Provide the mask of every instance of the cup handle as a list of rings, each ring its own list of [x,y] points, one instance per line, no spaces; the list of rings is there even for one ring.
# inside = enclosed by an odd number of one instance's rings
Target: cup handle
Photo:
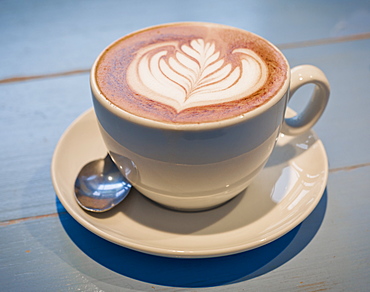
[[[301,86],[312,83],[316,85],[311,98],[308,104],[302,112],[291,118],[285,118],[282,127],[281,132],[288,135],[298,135],[312,128],[321,116],[328,102],[330,91],[330,85],[324,73],[317,67],[310,65],[303,65],[292,68],[291,72],[290,93],[289,100]]]

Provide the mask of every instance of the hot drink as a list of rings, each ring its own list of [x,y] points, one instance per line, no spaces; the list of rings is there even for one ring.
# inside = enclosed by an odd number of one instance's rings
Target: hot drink
[[[238,29],[222,25],[201,23],[179,23],[153,27],[133,33],[117,41],[103,52],[96,66],[95,77],[100,92],[113,104],[131,114],[153,120],[169,123],[193,123],[212,122],[232,118],[253,110],[266,103],[279,91],[288,77],[288,65],[286,59],[275,47],[265,40],[251,33]]]
[[[129,182],[141,193],[155,202],[177,210],[196,211],[209,209],[225,203],[247,188],[264,167],[272,152],[280,133],[287,135],[298,135],[310,129],[320,117],[326,107],[330,90],[329,84],[323,72],[316,67],[309,65],[297,66],[291,70],[283,54],[267,40],[243,30],[222,25],[203,23],[176,23],[157,26],[137,31],[115,42],[102,52],[92,66],[90,82],[94,108],[103,140],[114,162]],[[299,88],[311,82],[315,88],[309,103],[297,116],[285,120],[287,105],[290,99]]]

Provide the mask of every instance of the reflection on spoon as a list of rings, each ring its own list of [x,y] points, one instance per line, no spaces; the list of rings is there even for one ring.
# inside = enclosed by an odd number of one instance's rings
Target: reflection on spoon
[[[127,196],[131,189],[131,185],[121,173],[112,160],[109,154],[105,157],[106,158],[93,161],[87,164],[82,168],[77,177],[75,183],[75,196],[78,203],[84,210],[95,212],[104,212],[109,210],[118,204]]]

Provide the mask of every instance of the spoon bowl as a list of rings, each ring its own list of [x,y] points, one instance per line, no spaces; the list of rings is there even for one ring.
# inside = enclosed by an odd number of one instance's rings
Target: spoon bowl
[[[118,169],[112,160],[109,154],[105,157],[106,158],[93,161],[87,164],[82,168],[77,177],[75,183],[75,197],[79,205],[85,210],[93,212],[104,212],[110,210],[122,201],[127,196],[131,189],[131,185]]]

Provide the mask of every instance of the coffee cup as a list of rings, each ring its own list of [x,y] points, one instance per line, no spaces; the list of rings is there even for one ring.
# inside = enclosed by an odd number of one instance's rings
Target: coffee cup
[[[281,132],[290,135],[298,135],[310,129],[321,116],[327,104],[330,90],[328,82],[322,70],[310,65],[303,65],[291,69],[284,55],[272,44],[263,38],[241,29],[218,24],[194,22],[162,24],[140,30],[123,37],[107,47],[97,58],[91,70],[91,86],[94,108],[102,136],[108,151],[118,168],[139,192],[155,202],[173,209],[187,211],[199,211],[216,207],[230,200],[246,189],[265,165]],[[285,118],[288,101],[297,89],[308,83],[316,85],[311,98],[305,109],[292,118]]]

